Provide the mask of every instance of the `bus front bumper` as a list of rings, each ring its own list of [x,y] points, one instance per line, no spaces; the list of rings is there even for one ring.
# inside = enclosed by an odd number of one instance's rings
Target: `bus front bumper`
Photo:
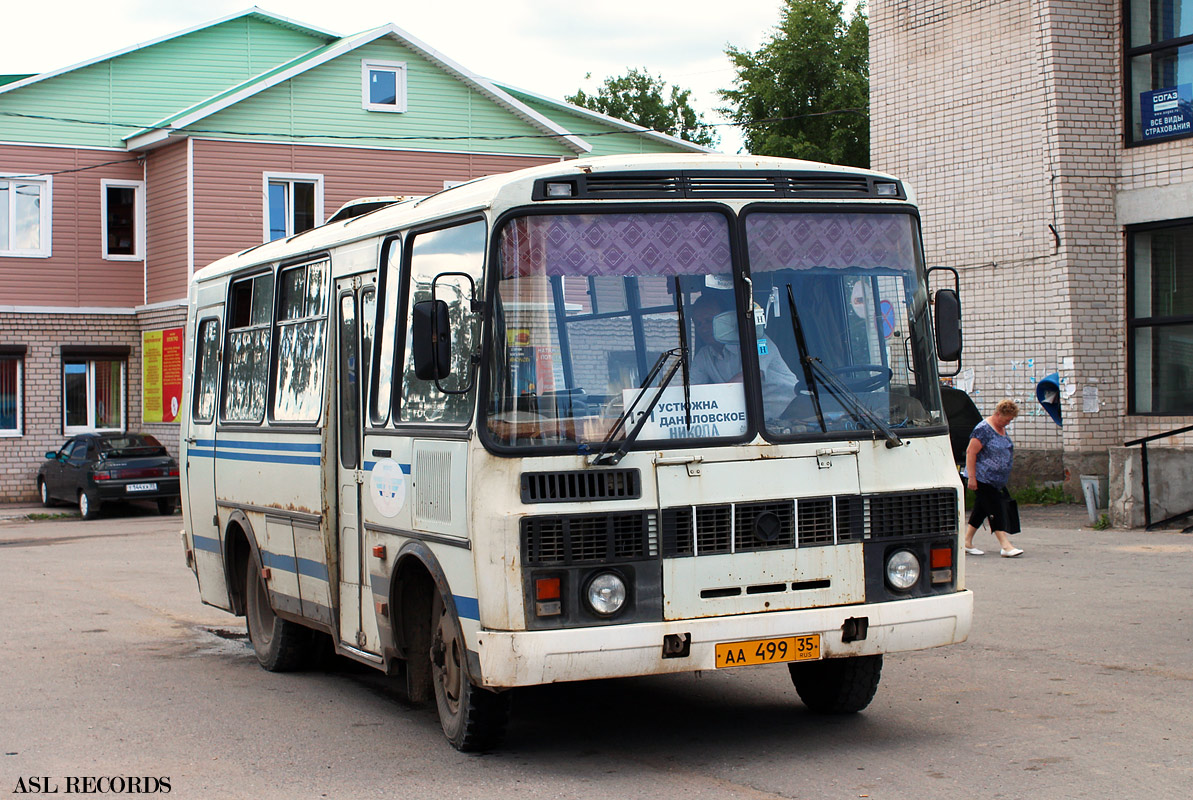
[[[833,658],[919,650],[963,642],[968,638],[972,616],[973,594],[968,590],[944,595],[888,602],[665,622],[534,632],[479,631],[476,638],[481,682],[486,687],[499,688],[570,681],[674,673],[716,669],[715,648],[717,644],[813,634],[820,634],[822,658]],[[664,636],[690,636],[690,651],[686,657],[663,658]],[[866,638],[844,643],[842,629],[848,619],[867,618]]]

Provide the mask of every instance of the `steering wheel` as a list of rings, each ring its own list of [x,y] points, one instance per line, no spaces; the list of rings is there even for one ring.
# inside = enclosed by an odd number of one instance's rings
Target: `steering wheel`
[[[893,373],[891,369],[880,364],[853,364],[840,367],[831,368],[830,371],[839,378],[852,392],[870,392],[889,385]],[[859,375],[863,376],[852,378],[846,376]]]

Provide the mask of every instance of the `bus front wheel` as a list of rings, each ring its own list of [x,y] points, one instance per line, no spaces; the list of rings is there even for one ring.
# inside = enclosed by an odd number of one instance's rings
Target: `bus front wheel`
[[[248,635],[258,661],[265,670],[278,672],[295,670],[304,665],[311,645],[311,637],[309,629],[295,623],[277,617],[272,608],[262,574],[255,557],[249,557],[246,562],[245,587],[245,606]]]
[[[874,697],[880,680],[883,656],[877,655],[827,659],[817,661],[788,664],[793,683],[801,699],[808,708],[816,713],[841,714],[856,713],[867,707]]]
[[[432,632],[430,654],[432,678],[439,718],[446,737],[456,749],[466,752],[485,750],[495,746],[502,736],[509,717],[510,700],[509,693],[497,693],[472,684],[467,671],[465,645],[459,623],[454,613],[446,607],[440,594],[436,592],[432,607]]]

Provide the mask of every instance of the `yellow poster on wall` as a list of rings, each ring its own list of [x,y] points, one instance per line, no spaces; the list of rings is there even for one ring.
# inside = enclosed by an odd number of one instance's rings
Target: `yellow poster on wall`
[[[142,369],[143,421],[147,423],[178,422],[182,392],[182,373],[184,328],[176,328],[143,332]]]

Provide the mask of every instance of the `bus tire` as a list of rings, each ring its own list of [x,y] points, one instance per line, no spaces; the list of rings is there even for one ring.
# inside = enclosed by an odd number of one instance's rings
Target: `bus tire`
[[[258,661],[263,668],[272,672],[292,671],[304,666],[310,651],[311,639],[310,630],[298,624],[279,618],[273,611],[263,577],[255,556],[246,560],[245,589],[245,613],[248,636]]]
[[[468,675],[464,642],[459,623],[454,613],[446,607],[440,594],[436,591],[432,607],[431,627],[432,631],[430,654],[432,678],[439,718],[446,737],[455,748],[463,752],[472,752],[490,749],[499,743],[509,718],[510,697],[508,692],[497,693],[475,685]]]
[[[78,509],[83,519],[92,520],[98,517],[100,512],[101,502],[97,493],[84,490],[80,490],[78,496]]]
[[[826,659],[817,661],[789,664],[791,679],[803,703],[813,712],[829,714],[846,714],[859,712],[868,706],[875,695],[880,680],[883,656],[876,655]]]

